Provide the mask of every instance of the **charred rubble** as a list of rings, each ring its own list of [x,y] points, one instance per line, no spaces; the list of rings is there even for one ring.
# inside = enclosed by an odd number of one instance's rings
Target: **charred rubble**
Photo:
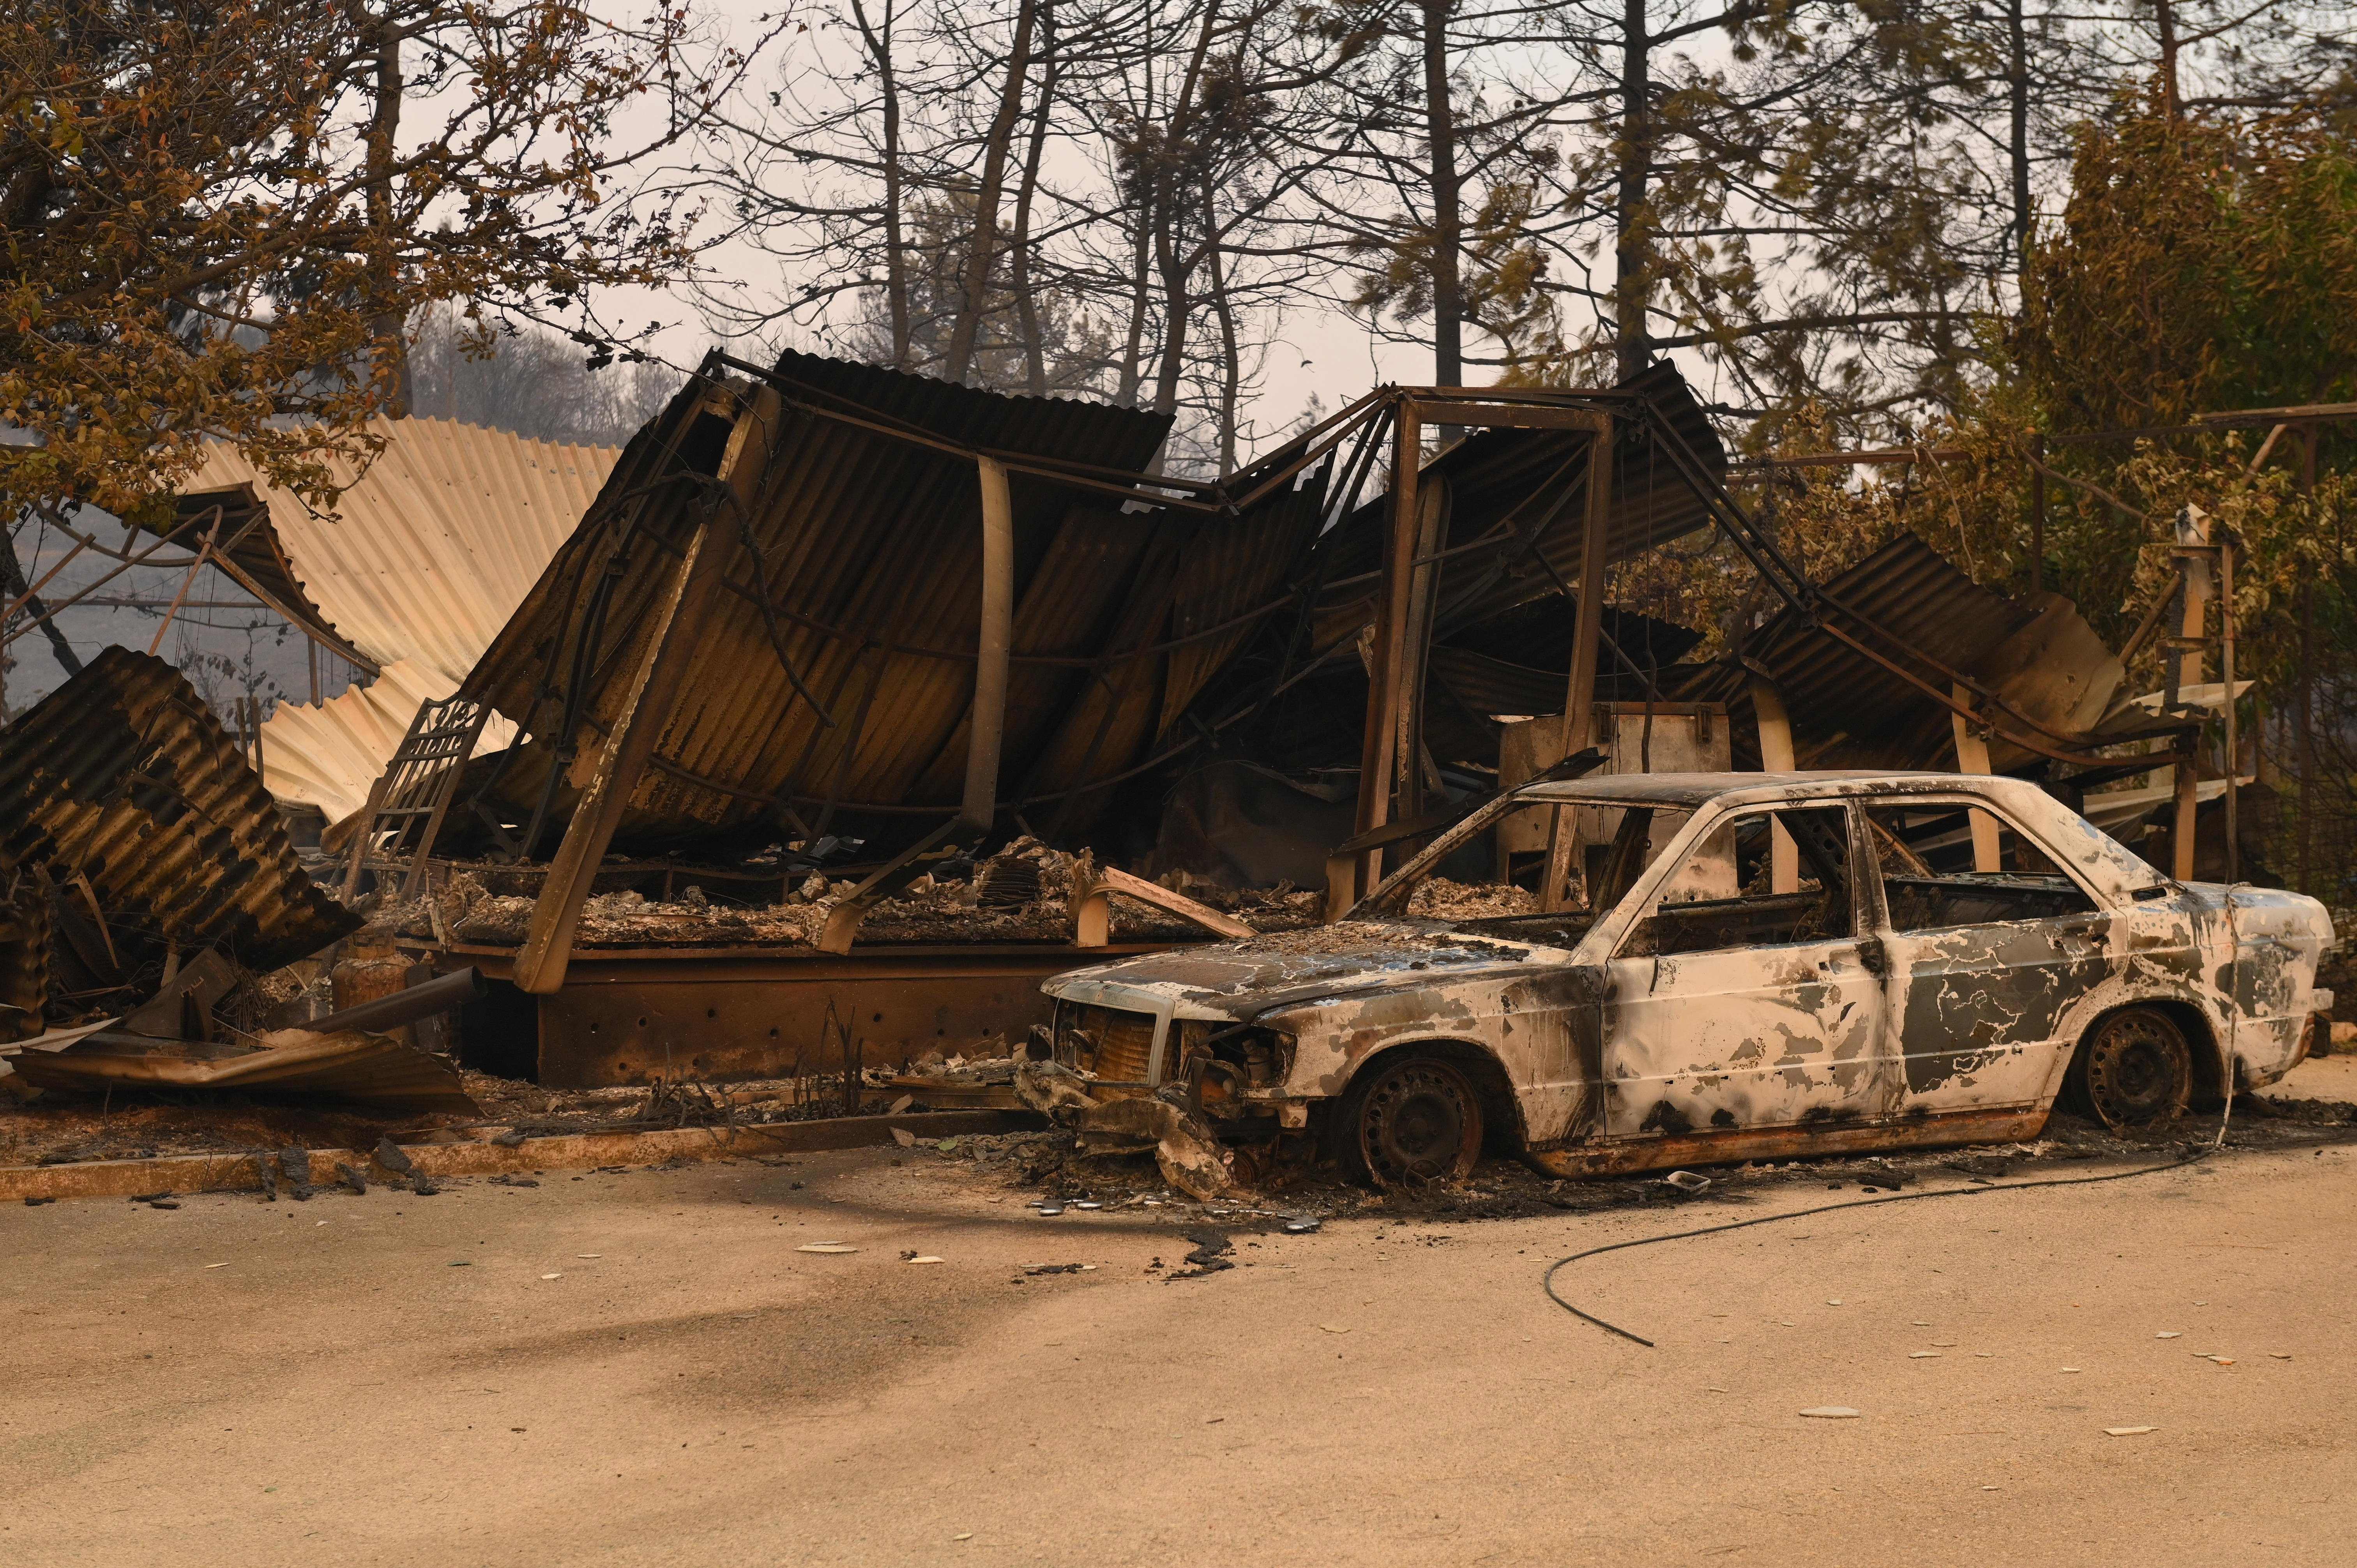
[[[1204,1199],[1250,1189],[1275,1166],[1169,1095],[1111,1095],[1027,1048],[1049,1015],[1039,982],[1098,959],[1226,938],[1280,935],[1307,950],[1353,939],[1331,925],[1376,872],[1490,797],[1593,746],[1605,772],[1923,767],[2026,776],[2182,876],[2226,855],[2221,780],[2187,790],[2208,697],[2195,660],[2162,694],[2125,693],[2125,665],[2063,599],[1993,594],[1909,535],[1821,585],[1782,564],[1722,489],[1727,461],[1697,402],[1667,365],[1614,389],[1565,393],[1382,388],[1221,484],[1157,474],[1166,417],[1071,400],[1020,399],[791,351],[764,365],[713,355],[627,448],[565,467],[529,542],[488,504],[452,526],[514,545],[527,573],[465,594],[468,633],[347,571],[334,528],[265,506],[250,562],[307,633],[386,672],[371,691],[407,733],[334,771],[326,730],[260,771],[174,671],[118,648],[0,734],[0,1050],[14,1092],[282,1096],[579,1121],[877,1112],[901,1101],[1030,1110],[1066,1128],[1082,1155],[1150,1154],[1166,1183]],[[1742,542],[1783,607],[1706,659],[1703,636],[1581,592],[1615,563],[1715,528]],[[1550,844],[1501,830],[1459,850],[1404,912],[1452,922],[1537,912]],[[337,1014],[467,974],[467,984],[389,1023],[320,1031]],[[469,460],[546,466],[546,456],[497,447]],[[1463,434],[1426,459],[1418,422]],[[2245,790],[2244,838],[2266,805]]]

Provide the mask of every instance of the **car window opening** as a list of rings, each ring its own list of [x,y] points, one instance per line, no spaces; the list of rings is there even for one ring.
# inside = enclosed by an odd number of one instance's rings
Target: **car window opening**
[[[1444,919],[1454,930],[1562,947],[1574,946],[1601,914],[1618,905],[1651,868],[1662,850],[1683,830],[1692,812],[1676,808],[1564,806],[1565,830],[1576,835],[1576,849],[1566,908]],[[1542,858],[1500,886],[1528,904],[1536,903],[1535,885],[1543,872]],[[1556,810],[1550,805],[1526,808],[1543,813]]]
[[[1664,881],[1622,945],[1622,956],[1652,957],[1825,940],[1850,936],[1853,929],[1849,843],[1845,807],[1763,811],[1739,814],[1692,844],[1684,861]],[[1779,867],[1780,835],[1790,846],[1791,865]]]
[[[2096,912],[2094,901],[2037,845],[1995,812],[1951,802],[1870,806],[1865,811],[1878,852],[1891,929],[1902,933],[1964,926],[2059,918]]]

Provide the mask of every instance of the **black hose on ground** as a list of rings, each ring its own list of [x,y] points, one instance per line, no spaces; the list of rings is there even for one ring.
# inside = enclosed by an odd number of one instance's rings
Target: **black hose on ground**
[[[1634,1239],[1589,1249],[1558,1260],[1548,1268],[1542,1283],[1550,1299],[1578,1318],[1647,1348],[1654,1348],[1654,1342],[1577,1307],[1555,1290],[1555,1276],[1567,1265],[1600,1254],[1646,1245],[1710,1235],[1830,1212],[1889,1204],[1986,1193],[2101,1184],[2183,1168],[2208,1157],[2216,1146],[2195,1146],[2183,1156],[2169,1163],[2088,1176],[2046,1178],[1979,1187],[1964,1187],[1858,1199],[1738,1220],[1693,1230]]]

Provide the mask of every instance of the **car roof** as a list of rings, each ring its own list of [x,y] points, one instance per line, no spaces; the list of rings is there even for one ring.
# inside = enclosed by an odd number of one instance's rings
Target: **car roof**
[[[1640,804],[1693,809],[1722,797],[1757,794],[1771,798],[1781,789],[1813,797],[1868,792],[1865,786],[1895,786],[1901,791],[1941,789],[1975,791],[2009,781],[1993,777],[1917,770],[1820,770],[1792,772],[1661,773],[1598,777],[1521,786],[1513,792],[1518,799],[1617,805]]]

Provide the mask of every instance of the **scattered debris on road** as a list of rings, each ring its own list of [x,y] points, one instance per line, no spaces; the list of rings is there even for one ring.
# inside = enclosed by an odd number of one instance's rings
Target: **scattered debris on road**
[[[1205,1230],[1186,1231],[1186,1239],[1195,1244],[1182,1261],[1190,1267],[1170,1273],[1166,1278],[1169,1281],[1200,1278],[1236,1267],[1231,1256],[1233,1251],[1232,1242],[1224,1232]]]

